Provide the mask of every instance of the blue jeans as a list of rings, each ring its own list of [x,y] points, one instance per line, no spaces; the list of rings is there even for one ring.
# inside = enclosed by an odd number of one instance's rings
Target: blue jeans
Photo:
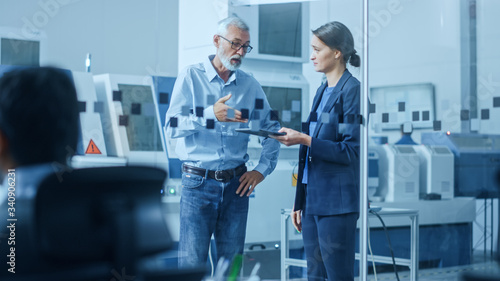
[[[186,173],[182,173],[182,191],[180,205],[180,228],[179,251],[179,267],[187,267],[198,266],[206,264],[211,236],[214,235],[217,255],[215,262],[221,257],[232,259],[234,255],[243,253],[247,219],[249,198],[245,196],[241,197],[235,193],[239,185],[239,177],[233,178],[230,182],[222,183],[213,179]]]

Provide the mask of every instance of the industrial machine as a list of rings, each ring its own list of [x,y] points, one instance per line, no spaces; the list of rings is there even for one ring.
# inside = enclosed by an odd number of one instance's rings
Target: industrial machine
[[[420,191],[421,195],[432,194],[437,194],[441,195],[441,199],[452,199],[454,196],[454,156],[447,146],[423,145],[413,146],[420,158]]]
[[[95,75],[94,80],[98,101],[103,103],[102,122],[105,142],[108,156],[125,157],[128,164],[151,166],[161,168],[168,171],[168,164],[162,132],[157,104],[158,104],[151,77],[109,74]]]
[[[419,175],[420,161],[417,153],[413,146],[409,145],[388,145],[375,146],[374,148],[379,155],[379,181],[380,185],[379,190],[376,195],[380,196],[385,199],[386,202],[403,201],[415,201],[419,200],[419,183],[420,185]]]
[[[126,165],[126,159],[122,157],[108,157],[106,145],[103,133],[102,113],[105,109],[103,103],[97,100],[93,78],[91,73],[64,70],[73,80],[77,92],[78,106],[80,114],[79,138],[76,151],[68,151],[68,154],[75,154],[71,160],[71,166],[75,168],[92,167],[118,166],[122,166]],[[0,75],[5,72],[21,68],[32,67],[30,66],[22,66],[0,65]]]
[[[104,103],[97,100],[93,78],[91,73],[83,72],[71,72],[77,93],[80,116],[80,135],[77,150],[71,161],[71,165],[76,168],[91,167],[118,166],[122,166],[126,165],[126,159],[123,157],[108,157],[101,118],[104,111]]]
[[[162,129],[161,132],[165,141],[166,154],[168,159],[168,177],[166,185],[165,196],[172,197],[177,197],[180,195],[181,187],[181,162],[175,154],[174,148],[176,140],[171,140],[166,138],[164,128],[166,121],[166,113],[169,107],[173,89],[176,78],[174,77],[156,76],[152,76],[152,78],[156,99],[158,101],[157,106],[160,118],[159,121]],[[178,202],[179,201],[174,198],[174,202]]]
[[[498,196],[495,179],[496,172],[500,167],[500,135],[468,134],[458,134],[439,132],[433,133],[423,133],[421,139],[423,144],[434,145],[443,145],[449,148],[455,157],[454,162],[454,196],[474,196],[478,198],[493,198]]]

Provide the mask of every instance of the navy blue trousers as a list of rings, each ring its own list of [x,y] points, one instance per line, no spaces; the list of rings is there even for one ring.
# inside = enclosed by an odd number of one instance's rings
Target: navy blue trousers
[[[302,232],[307,263],[307,272],[308,280],[327,280],[331,281],[346,280],[354,280],[355,241],[356,223],[360,213],[351,213],[338,215],[324,216],[312,216],[303,213],[302,222]]]

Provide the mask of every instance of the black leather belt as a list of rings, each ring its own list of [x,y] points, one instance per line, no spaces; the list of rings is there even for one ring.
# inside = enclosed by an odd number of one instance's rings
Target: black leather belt
[[[220,182],[228,182],[234,178],[235,176],[238,177],[244,174],[247,170],[245,164],[240,165],[234,169],[220,170],[208,170],[208,174],[206,169],[201,168],[183,164],[182,169],[183,172],[205,177],[207,173],[208,177]]]

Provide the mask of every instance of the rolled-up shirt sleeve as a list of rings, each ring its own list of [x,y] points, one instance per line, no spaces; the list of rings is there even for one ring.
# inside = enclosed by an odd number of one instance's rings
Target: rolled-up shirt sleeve
[[[195,108],[193,93],[193,85],[191,78],[188,74],[188,69],[185,69],[180,72],[173,89],[172,95],[169,108],[166,114],[166,120],[164,129],[167,137],[172,138],[178,138],[187,136],[195,133],[202,127],[206,127],[206,119],[203,117],[198,117],[193,114],[183,114],[183,108],[187,108],[190,110]],[[204,109],[204,116],[207,116],[211,110],[213,116],[213,107],[211,106]],[[172,126],[171,122],[171,118],[177,118],[177,126]]]

